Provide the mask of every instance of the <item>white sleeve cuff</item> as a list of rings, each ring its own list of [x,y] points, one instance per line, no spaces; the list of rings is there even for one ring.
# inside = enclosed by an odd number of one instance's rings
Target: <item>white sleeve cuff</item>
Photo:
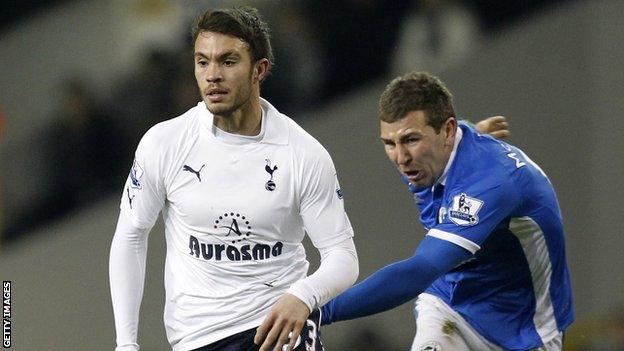
[[[288,293],[293,295],[306,304],[311,313],[317,304],[314,296],[308,292],[313,289],[307,285],[303,280],[301,280],[291,286],[287,292]]]
[[[473,254],[479,250],[480,250],[480,246],[473,242],[465,238],[455,234],[443,231],[436,229],[430,229],[426,235],[430,236],[453,243],[467,250]]]
[[[295,296],[305,303],[311,311],[315,308],[323,305],[352,285],[356,280],[359,273],[358,260],[353,238],[349,238],[337,244],[329,247],[319,248],[321,259],[321,263],[318,269],[311,275],[293,284],[287,292]]]

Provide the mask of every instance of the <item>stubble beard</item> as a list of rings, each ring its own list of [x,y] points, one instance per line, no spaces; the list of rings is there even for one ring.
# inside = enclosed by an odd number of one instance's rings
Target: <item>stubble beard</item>
[[[249,103],[251,96],[251,90],[252,92],[251,83],[251,78],[252,72],[250,72],[247,82],[237,91],[235,96],[232,96],[233,100],[231,104],[224,104],[210,105],[208,101],[204,100],[207,108],[213,115],[228,119],[232,117],[236,111],[240,110],[244,106]]]

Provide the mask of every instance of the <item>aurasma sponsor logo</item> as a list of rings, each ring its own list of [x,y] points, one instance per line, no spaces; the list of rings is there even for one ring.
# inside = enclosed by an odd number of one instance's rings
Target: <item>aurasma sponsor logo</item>
[[[278,256],[282,254],[283,242],[277,242],[272,245],[264,244],[248,244],[240,246],[221,244],[214,244],[202,243],[194,236],[190,234],[189,242],[190,255],[207,260],[211,260],[220,261],[225,260],[234,261],[257,260],[262,260]]]

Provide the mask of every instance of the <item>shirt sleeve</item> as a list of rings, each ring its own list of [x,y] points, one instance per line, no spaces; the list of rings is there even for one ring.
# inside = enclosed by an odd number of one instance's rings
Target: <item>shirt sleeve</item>
[[[327,151],[323,149],[318,158],[304,163],[301,178],[301,188],[300,213],[304,227],[314,246],[318,248],[327,247],[342,242],[348,238],[353,237],[353,230],[344,208],[343,194],[339,184],[335,167]]]
[[[139,311],[143,293],[145,274],[145,266],[147,254],[147,237],[149,229],[136,228],[128,216],[121,212],[111,246],[109,260],[109,276],[111,296],[115,321],[116,339],[117,346],[116,351],[139,350],[137,342]]]
[[[117,351],[138,350],[137,336],[138,332],[139,311],[143,293],[145,274],[145,265],[147,254],[147,236],[164,204],[165,193],[159,170],[159,162],[148,132],[139,144],[132,167],[124,188],[121,200],[119,218],[111,246],[109,260],[109,276],[111,296],[115,321]]]
[[[509,180],[492,186],[477,186],[450,188],[451,192],[445,205],[443,216],[440,216],[441,222],[429,229],[427,235],[453,243],[467,250],[473,254],[478,251],[483,243],[494,230],[521,205],[521,199],[517,190]]]
[[[124,188],[120,205],[121,211],[125,213],[132,222],[133,225],[138,228],[151,228],[154,224],[165,203],[166,193],[162,168],[162,159],[163,155],[159,152],[157,139],[153,136],[150,129],[142,139],[137,148],[132,166]]]
[[[404,260],[399,261],[382,268],[361,282],[350,288],[322,307],[322,324],[329,324],[333,322],[358,318],[382,312],[398,306],[416,297],[426,289],[434,280],[471,256],[469,252],[458,246],[436,238],[426,236],[415,251],[414,255]]]
[[[436,279],[472,256],[495,228],[508,217],[519,204],[519,196],[509,180],[492,186],[477,186],[453,189],[449,201],[444,208],[442,221],[430,229],[412,257],[396,262],[381,269],[360,283],[347,290],[322,308],[322,319],[324,324],[361,317],[385,311],[400,305],[414,298],[424,291]]]
[[[330,247],[320,248],[321,262],[319,268],[311,275],[304,279],[297,282],[290,287],[288,293],[294,295],[304,302],[311,311],[315,308],[324,304],[354,283],[358,276],[359,271],[358,260],[353,238],[348,238],[342,242]]]
[[[330,156],[325,149],[321,147],[315,158],[306,160],[303,165],[301,175],[301,189],[300,212],[304,228],[311,241],[321,254],[321,263],[318,269],[311,275],[293,285],[288,292],[296,296],[306,304],[311,311],[315,308],[325,303],[353,284],[357,278],[359,270],[357,256],[353,240],[353,230],[344,208],[343,195],[338,182],[336,171]]]

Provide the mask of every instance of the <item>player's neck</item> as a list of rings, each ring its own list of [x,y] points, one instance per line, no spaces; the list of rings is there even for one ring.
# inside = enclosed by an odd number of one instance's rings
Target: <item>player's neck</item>
[[[261,130],[262,114],[259,97],[259,95],[255,96],[252,94],[248,102],[228,116],[214,116],[214,124],[220,129],[228,133],[249,136],[254,136],[259,134]]]

